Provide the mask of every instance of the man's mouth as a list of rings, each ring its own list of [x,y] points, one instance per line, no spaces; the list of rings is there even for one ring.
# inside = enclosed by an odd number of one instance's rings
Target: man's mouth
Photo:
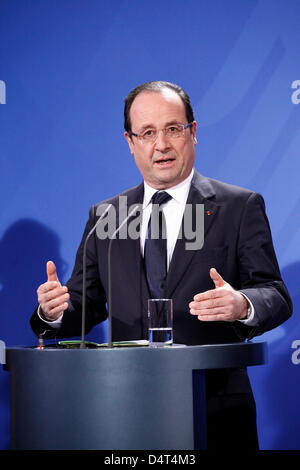
[[[169,157],[170,158],[165,158],[157,159],[154,163],[155,166],[161,166],[159,167],[170,166],[175,160],[175,158]]]

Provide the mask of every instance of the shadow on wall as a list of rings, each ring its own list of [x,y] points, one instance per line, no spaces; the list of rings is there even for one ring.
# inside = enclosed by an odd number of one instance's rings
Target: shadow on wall
[[[46,266],[47,260],[54,260],[61,283],[66,283],[67,264],[62,258],[60,252],[60,239],[53,230],[32,219],[24,219],[18,221],[9,227],[0,241],[0,313],[0,339],[5,340],[6,346],[27,345],[36,344],[37,339],[30,329],[29,319],[37,305],[37,296],[36,291],[39,285],[47,281]],[[103,325],[99,325],[87,336],[88,340],[92,334],[96,341],[105,341]]]
[[[275,341],[270,343],[268,348],[269,352],[269,367],[265,368],[266,373],[262,375],[262,388],[267,398],[264,412],[266,415],[263,425],[267,426],[270,437],[270,449],[279,450],[300,450],[300,363],[297,365],[292,362],[292,356],[295,351],[291,346],[295,340],[300,340],[300,285],[299,281],[300,277],[300,261],[290,265],[282,271],[282,276],[287,286],[293,301],[293,314],[290,319],[281,326],[282,333]],[[300,359],[300,352],[297,357]]]
[[[67,267],[60,254],[60,241],[57,235],[47,227],[32,219],[24,219],[18,221],[8,228],[0,242],[0,278],[1,288],[0,295],[1,315],[0,319],[1,329],[1,338],[5,341],[7,346],[12,345],[23,345],[32,343],[34,338],[29,325],[29,319],[37,303],[37,297],[36,293],[37,287],[47,279],[46,272],[46,262],[50,259],[54,260],[63,279]]]
[[[32,219],[24,219],[16,222],[7,229],[0,241],[0,283],[1,287],[0,294],[0,339],[4,341],[7,347],[14,346],[35,345],[37,340],[30,328],[29,319],[37,303],[36,291],[38,286],[46,280],[46,271],[45,267],[47,259],[54,259],[62,276],[66,271],[66,265],[60,254],[60,241],[58,237],[52,230]],[[10,428],[9,419],[9,374],[1,369],[0,379],[0,449],[9,449],[9,432]]]

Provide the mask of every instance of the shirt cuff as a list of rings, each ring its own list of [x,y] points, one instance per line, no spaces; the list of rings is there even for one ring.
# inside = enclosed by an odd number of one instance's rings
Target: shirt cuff
[[[48,321],[44,319],[41,313],[41,306],[39,305],[37,312],[38,317],[45,323],[49,325],[50,326],[55,329],[59,329],[61,325],[62,321],[63,314],[57,319],[53,321]]]
[[[248,302],[249,304],[247,315],[248,316],[244,319],[240,320],[237,320],[246,325],[251,326],[257,326],[258,322],[255,314],[255,310],[253,305],[251,301],[244,293],[240,291],[240,292]]]

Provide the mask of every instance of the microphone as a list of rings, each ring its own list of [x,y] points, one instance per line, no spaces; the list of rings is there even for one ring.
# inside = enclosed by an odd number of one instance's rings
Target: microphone
[[[86,257],[87,243],[91,236],[93,234],[97,227],[100,222],[108,212],[112,206],[110,203],[101,215],[96,223],[90,231],[87,236],[84,243],[83,252],[83,270],[82,293],[82,333],[81,338],[80,349],[84,349],[86,348],[85,339],[85,329],[86,307]]]
[[[109,319],[109,335],[108,348],[112,348],[113,347],[112,340],[112,305],[111,290],[112,292],[111,283],[112,279],[111,278],[111,259],[112,243],[114,239],[116,239],[117,234],[125,224],[135,213],[140,207],[140,204],[137,204],[130,212],[128,215],[119,226],[115,231],[110,239],[108,249],[108,297]]]

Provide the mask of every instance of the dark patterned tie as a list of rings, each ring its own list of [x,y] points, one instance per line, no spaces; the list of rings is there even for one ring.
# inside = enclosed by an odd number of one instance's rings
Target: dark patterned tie
[[[151,200],[153,205],[150,219],[148,225],[147,237],[145,241],[144,256],[146,275],[151,298],[156,298],[158,299],[163,297],[164,287],[167,271],[167,250],[166,229],[165,218],[160,206],[173,198],[169,194],[163,191],[161,191],[154,194]]]

